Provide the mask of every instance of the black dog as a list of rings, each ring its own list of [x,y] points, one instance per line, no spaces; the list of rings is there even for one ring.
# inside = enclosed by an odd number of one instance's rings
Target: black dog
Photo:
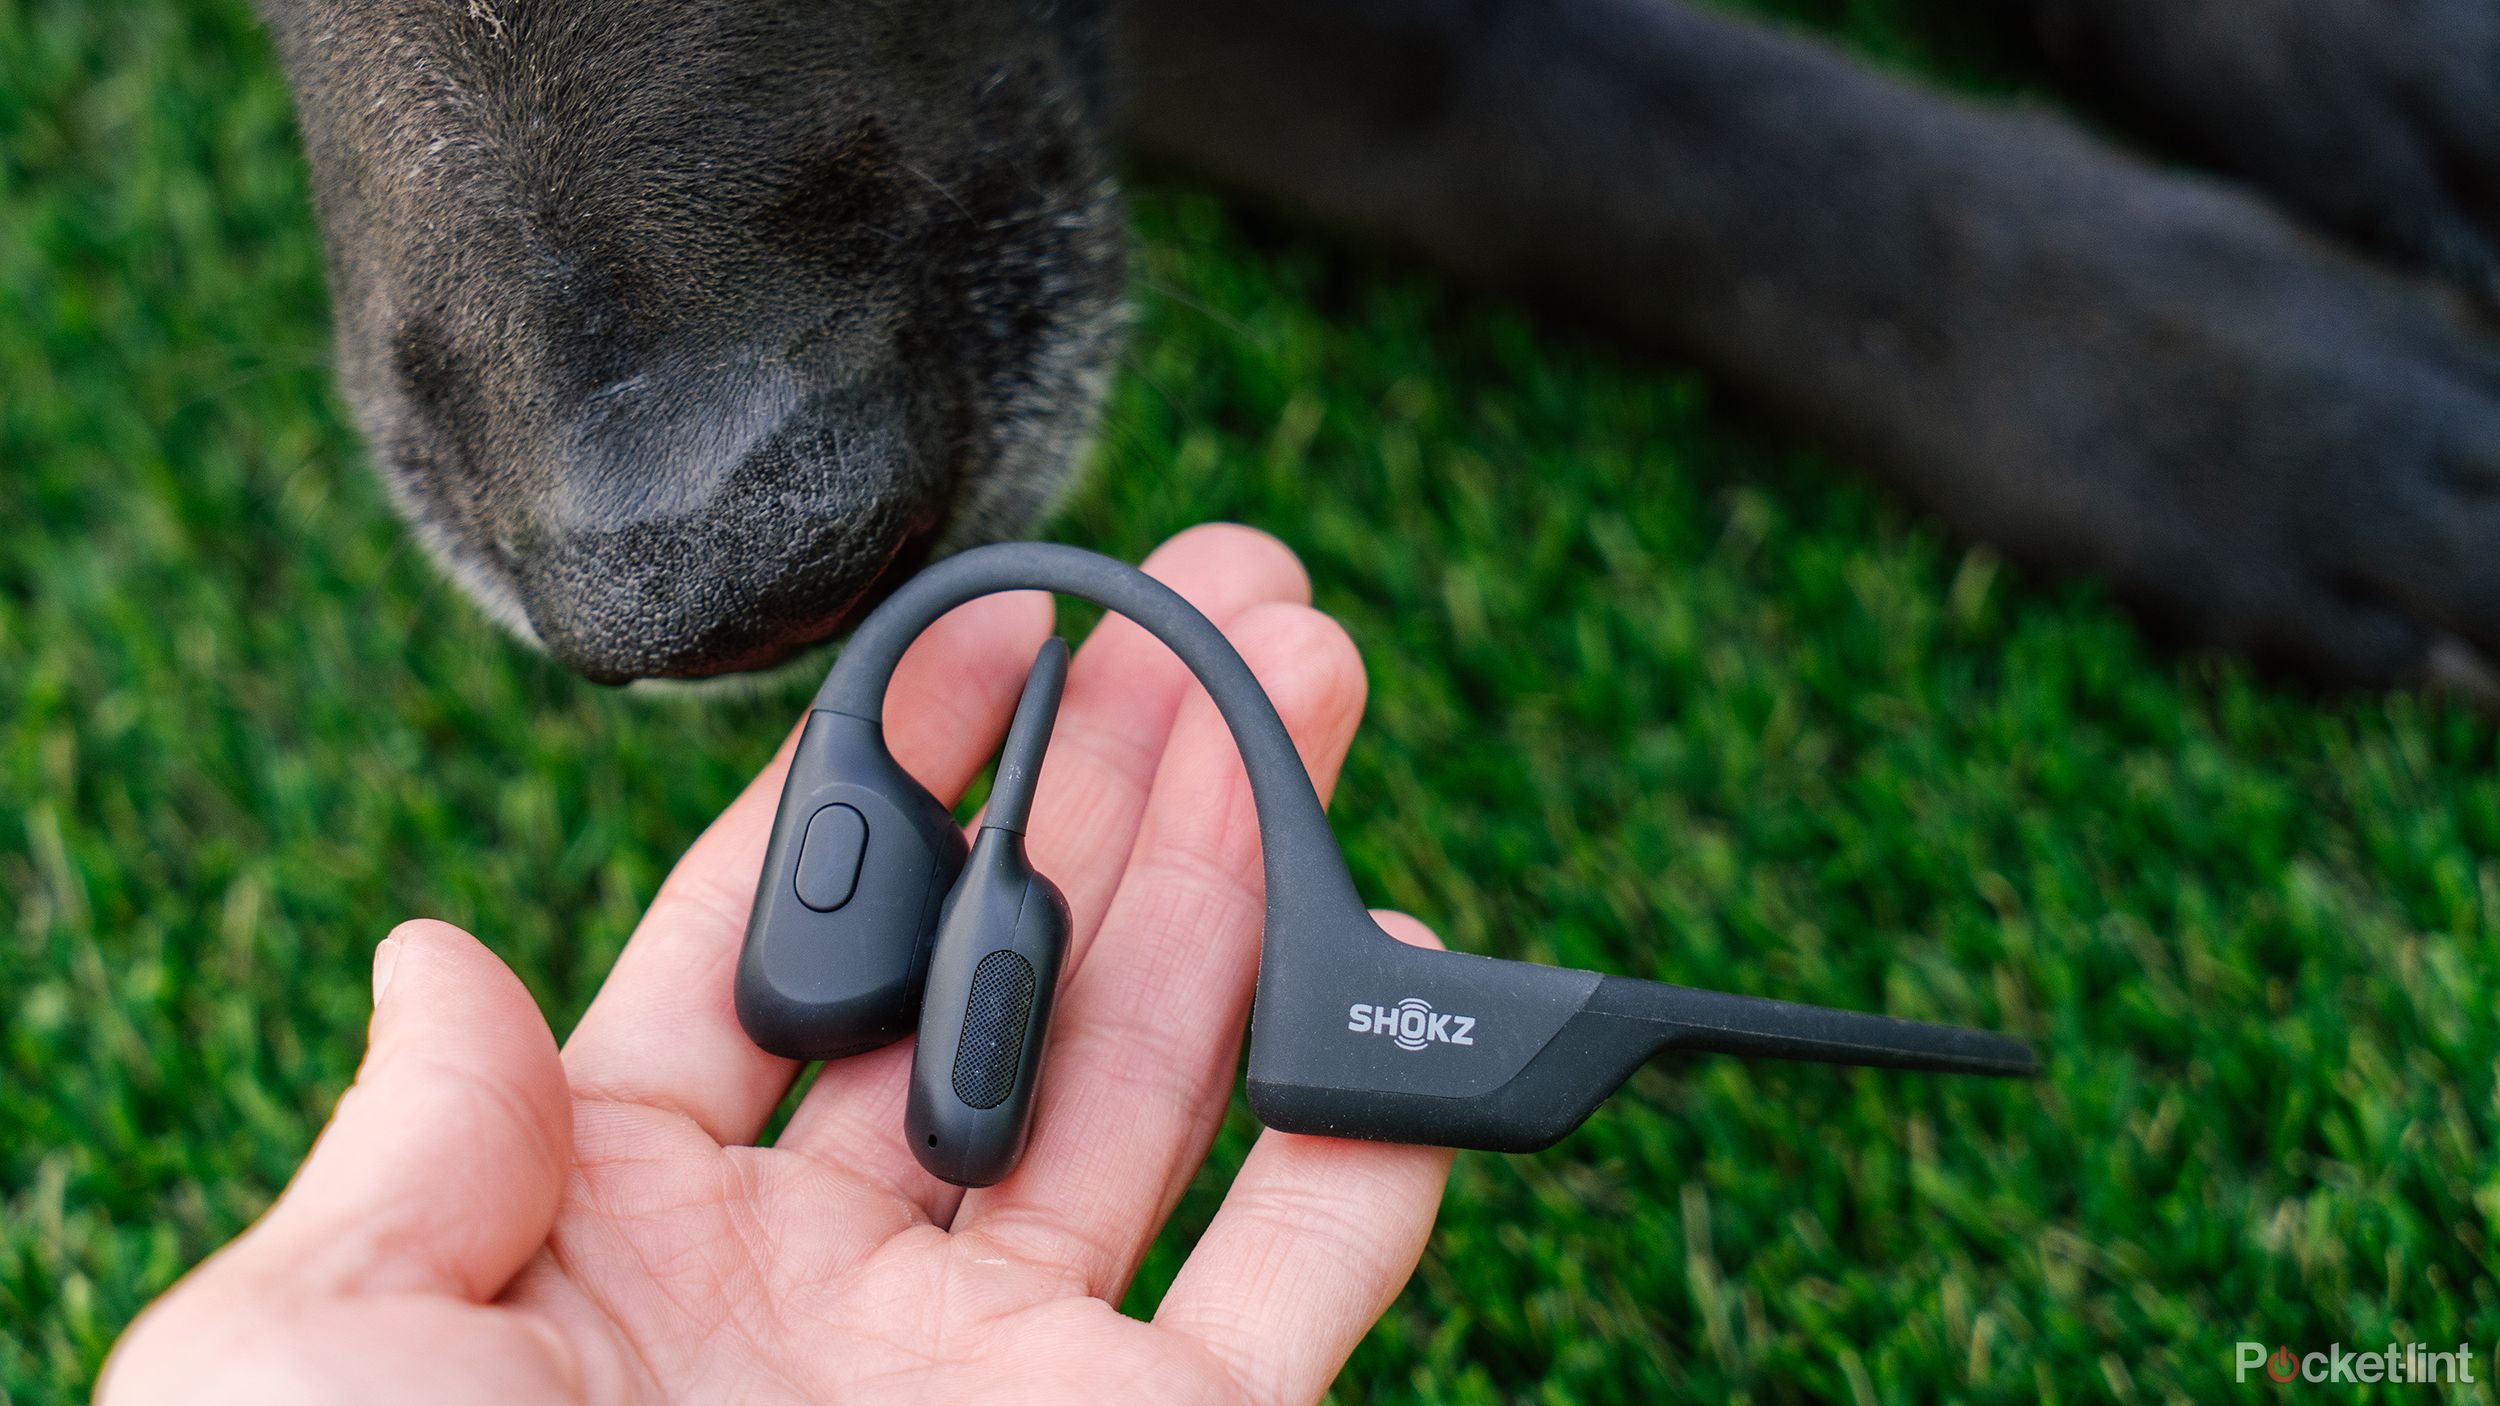
[[[2500,347],[2464,308],[2500,296],[2500,0],[2023,0],[2047,62],[2115,114],[2245,184],[2163,172],[2038,113],[1992,110],[1905,88],[1802,40],[1666,0],[1162,0],[1111,11],[1046,0],[818,4],[768,0],[270,0],[271,20],[296,88],[331,257],[342,373],[387,477],[416,528],[473,592],[592,678],[701,675],[763,665],[832,632],[889,577],[934,552],[1025,529],[1073,471],[1115,350],[1123,254],[1106,135],[1119,126],[1150,150],[1703,363],[1880,468],[1959,527],[2053,568],[2098,571],[2177,633],[2347,682],[2399,681],[2500,646]]]

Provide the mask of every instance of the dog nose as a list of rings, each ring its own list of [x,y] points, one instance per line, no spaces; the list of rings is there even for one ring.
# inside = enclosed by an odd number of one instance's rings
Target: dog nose
[[[922,559],[928,533],[877,511],[858,516],[790,511],[786,504],[752,500],[695,524],[631,527],[552,540],[527,557],[516,584],[531,625],[545,649],[574,671],[603,684],[659,677],[695,678],[767,667],[834,634]]]
[[[904,396],[870,388],[800,400],[780,384],[742,379],[731,397],[674,395],[647,408],[593,405],[559,451],[546,456],[541,486],[504,556],[524,611],[544,647],[574,670],[604,683],[651,677],[698,677],[764,667],[836,632],[891,575],[916,565],[943,507],[938,474],[910,438]]]

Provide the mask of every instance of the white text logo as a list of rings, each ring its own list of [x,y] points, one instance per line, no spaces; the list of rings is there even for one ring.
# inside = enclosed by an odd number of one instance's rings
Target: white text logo
[[[2432,1350],[2421,1344],[2389,1344],[2383,1349],[2346,1350],[2339,1342],[2323,1350],[2299,1353],[2286,1346],[2269,1347],[2264,1342],[2239,1341],[2235,1348],[2237,1381],[2244,1382],[2259,1374],[2276,1383],[2401,1384],[2475,1383],[2471,1346],[2462,1343],[2452,1351]]]
[[[1350,1007],[1347,1029],[1355,1033],[1389,1034],[1400,1048],[1416,1051],[1435,1043],[1465,1046],[1473,1045],[1472,1031],[1476,1023],[1475,1017],[1436,1012],[1421,998],[1408,997],[1393,1007],[1355,1003]]]

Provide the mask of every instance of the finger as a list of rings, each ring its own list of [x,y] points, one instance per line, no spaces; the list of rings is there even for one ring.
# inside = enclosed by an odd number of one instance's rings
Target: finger
[[[1194,687],[1184,667],[1159,640],[1117,615],[1105,617],[1073,659],[1028,829],[1028,851],[1037,869],[1057,882],[1072,906],[1071,968],[1101,918],[1128,854],[1172,717]],[[855,1171],[886,1165],[899,1149],[911,1050],[900,1046],[827,1068],[775,1145]],[[1149,556],[1144,567],[1220,625],[1263,601],[1306,598],[1308,581],[1290,552],[1274,539],[1251,529],[1219,523],[1182,532]],[[897,1172],[893,1184],[935,1215],[952,1204],[954,1192],[928,1179],[907,1159],[909,1172]],[[1017,657],[1020,666],[1031,661],[1029,648]]]
[[[1127,869],[1091,955],[1063,990],[1043,1064],[1031,1145],[1022,1169],[993,1190],[968,1194],[952,1226],[987,1237],[1018,1258],[1064,1270],[1090,1294],[1115,1300],[1205,1152],[1228,1103],[1240,1037],[1254,982],[1263,905],[1255,809],[1228,728],[1202,693],[1183,705]],[[1360,718],[1366,691],[1360,657],[1340,626],[1308,606],[1271,605],[1246,613],[1235,626],[1235,641],[1286,723],[1322,796],[1327,794]]]
[[[733,1007],[733,973],[789,758],[790,739],[775,758],[679,860],[563,1051],[566,1070],[577,1093],[681,1114],[719,1144],[751,1142],[788,1087],[797,1066],[758,1049],[743,1033]],[[896,757],[917,779],[950,803],[984,764],[1020,688],[1023,672],[1051,626],[1048,597],[1018,593],[975,600],[942,618],[905,654],[889,690],[885,726]]]
[[[353,1084],[289,1188],[234,1253],[237,1263],[283,1274],[291,1289],[307,1293],[440,1292],[481,1303],[495,1295],[543,1243],[551,1227],[570,1161],[570,1102],[553,1037],[529,993],[505,965],[471,936],[445,923],[420,921],[402,925],[376,950],[376,1002],[367,1055]]]
[[[1228,1367],[1245,1397],[1259,1403],[1307,1403],[1321,1399],[1353,1350],[1410,1278],[1427,1241],[1453,1156],[1448,1149],[1348,1141],[1263,1131],[1211,1223],[1162,1300],[1154,1322],[1199,1343]],[[1401,914],[1376,914],[1392,935],[1417,945],[1438,946],[1422,925]]]

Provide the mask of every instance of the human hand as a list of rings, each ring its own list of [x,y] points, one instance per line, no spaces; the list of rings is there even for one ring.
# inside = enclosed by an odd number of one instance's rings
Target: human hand
[[[869,1399],[1313,1401],[1412,1272],[1442,1193],[1448,1152],[1264,1132],[1151,1322],[1124,1317],[1115,1304],[1208,1149],[1228,1103],[1256,964],[1261,885],[1254,814],[1228,731],[1179,663],[1140,629],[1113,617],[1077,652],[1030,832],[1035,865],[1065,890],[1075,922],[1024,1164],[998,1187],[964,1193],[923,1173],[901,1137],[908,1043],[826,1066],[773,1147],[751,1145],[800,1071],[748,1042],[731,1010],[731,977],[789,746],[680,860],[562,1053],[520,982],[476,940],[441,922],[403,924],[377,950],[370,1053],[290,1188],[261,1220],[147,1311],[114,1350],[102,1402],[584,1402]],[[1300,565],[1274,540],[1238,527],[1184,532],[1147,563],[1228,633],[1274,699],[1324,797],[1361,716],[1362,663],[1339,627],[1309,607]],[[897,758],[944,799],[956,797],[985,763],[1052,615],[1046,597],[1017,594],[968,604],[922,637],[893,681],[886,726]],[[1411,919],[1385,918],[1402,939],[1432,941]]]

